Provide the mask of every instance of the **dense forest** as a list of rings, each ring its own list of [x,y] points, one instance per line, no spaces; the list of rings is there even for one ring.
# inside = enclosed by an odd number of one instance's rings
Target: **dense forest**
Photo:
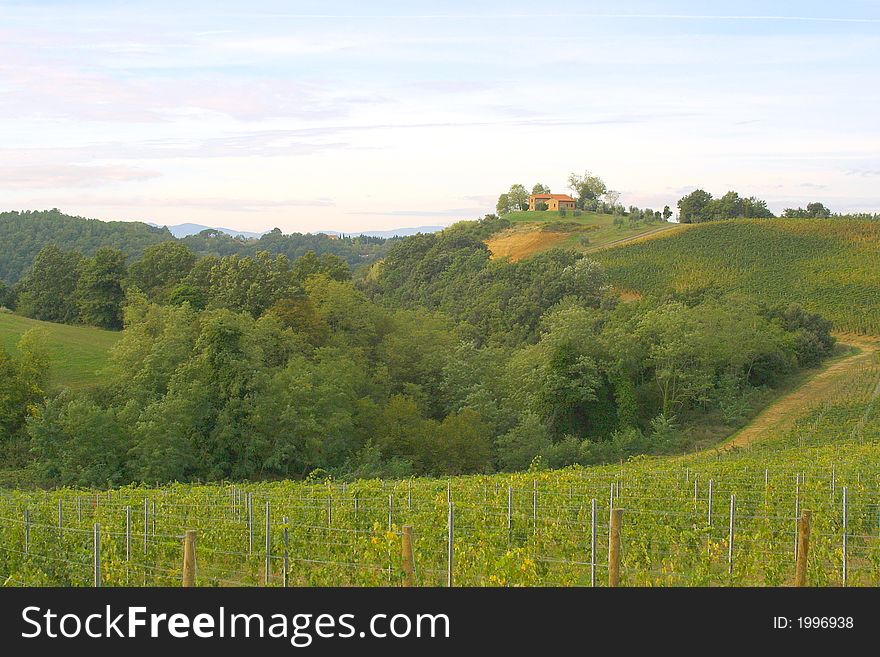
[[[16,284],[31,267],[38,253],[46,246],[55,246],[91,257],[101,247],[109,247],[122,251],[128,260],[140,257],[148,246],[177,239],[165,228],[158,228],[145,223],[120,221],[108,222],[67,215],[56,209],[46,211],[0,212],[0,279],[7,287]],[[284,235],[277,228],[256,239],[233,237],[216,229],[179,239],[198,255],[224,256],[228,255],[253,256],[262,251],[295,259],[311,251],[319,255],[330,253],[341,257],[353,266],[369,261],[371,257],[382,254],[391,240],[374,237],[333,237],[322,234],[296,234]]]
[[[344,257],[310,252],[296,259],[269,253],[200,256],[183,241],[167,240],[144,248],[142,256],[128,260],[122,250],[102,246],[90,256],[50,246],[41,250],[18,288],[18,311],[53,321],[78,321],[111,328],[125,326],[99,387],[48,395],[39,334],[26,333],[16,355],[0,353],[0,434],[4,459],[39,484],[100,485],[140,482],[301,477],[320,469],[341,477],[440,475],[614,461],[638,454],[677,451],[689,444],[685,427],[706,418],[734,426],[751,412],[756,393],[828,355],[834,343],[830,323],[795,306],[773,307],[709,291],[657,296],[623,304],[608,286],[601,266],[582,254],[558,249],[521,262],[492,260],[483,240],[506,223],[492,215],[481,221],[463,222],[443,232],[395,240],[382,261],[353,271]]]

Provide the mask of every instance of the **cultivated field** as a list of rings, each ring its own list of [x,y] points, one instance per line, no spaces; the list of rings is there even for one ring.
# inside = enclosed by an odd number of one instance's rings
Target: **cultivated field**
[[[880,222],[837,219],[770,219],[766,220],[736,220],[701,224],[646,242],[639,242],[599,251],[594,255],[606,268],[610,282],[623,289],[641,293],[659,293],[713,287],[725,292],[740,293],[766,302],[797,303],[832,320],[838,330],[864,334],[880,334]]]

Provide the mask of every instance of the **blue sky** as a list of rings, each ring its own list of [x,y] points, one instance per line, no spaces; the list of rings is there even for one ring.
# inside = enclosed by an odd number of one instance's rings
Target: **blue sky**
[[[133,219],[172,224],[188,221],[256,230],[351,230],[448,223],[492,211],[498,194],[514,182],[542,182],[562,193],[568,173],[588,169],[602,176],[627,205],[663,207],[699,185],[718,195],[730,189],[767,199],[774,210],[819,199],[836,210],[880,210],[880,2],[495,2],[164,2],[0,2],[0,208],[50,208],[106,219]]]

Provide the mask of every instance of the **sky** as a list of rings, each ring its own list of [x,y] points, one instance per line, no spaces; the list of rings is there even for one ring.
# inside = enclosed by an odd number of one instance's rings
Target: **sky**
[[[835,211],[880,211],[880,0],[826,2],[730,1],[442,1],[128,1],[0,1],[0,209],[51,209],[108,220],[139,220],[168,225],[189,222],[247,230],[346,231],[447,224],[493,212],[497,197],[513,183],[549,185],[553,192],[565,193],[568,173],[589,170],[601,176],[626,205],[660,208],[699,186],[718,196],[729,190],[766,199],[774,211],[820,199]]]

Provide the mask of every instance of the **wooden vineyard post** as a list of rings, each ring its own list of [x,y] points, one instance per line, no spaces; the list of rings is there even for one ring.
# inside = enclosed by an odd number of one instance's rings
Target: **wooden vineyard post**
[[[811,516],[812,512],[809,510],[804,510],[798,523],[799,535],[799,547],[797,556],[795,582],[795,587],[805,587],[807,584],[807,564],[811,526]]]
[[[184,543],[183,573],[182,587],[195,587],[196,558],[195,546],[196,540],[196,530],[188,530],[185,532]]]
[[[620,533],[623,509],[612,509],[611,514],[611,521],[609,535],[609,587],[618,587],[620,579]]]
[[[402,531],[402,566],[404,574],[403,587],[414,587],[415,581],[413,543],[413,528],[409,525],[404,525]]]

